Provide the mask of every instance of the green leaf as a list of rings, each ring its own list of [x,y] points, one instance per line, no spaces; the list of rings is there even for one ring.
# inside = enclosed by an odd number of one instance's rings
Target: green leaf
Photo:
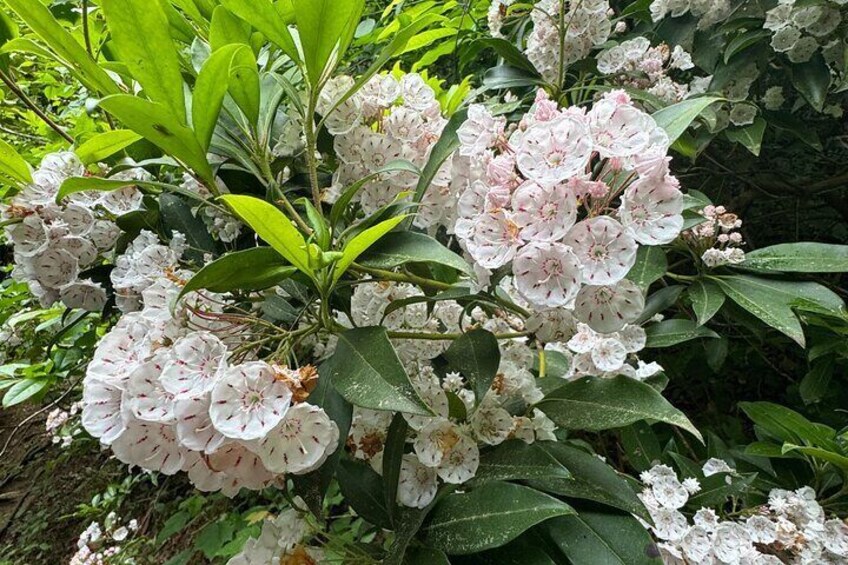
[[[220,197],[229,207],[265,241],[289,262],[307,275],[313,276],[313,271],[310,266],[304,238],[287,217],[273,205],[261,199],[249,196],[228,194]]]
[[[748,490],[756,478],[756,472],[739,476],[723,474],[718,474],[704,478],[698,477],[701,484],[701,490],[690,498],[688,503],[691,508],[708,507],[712,508],[721,507],[726,504],[729,497],[742,495]]]
[[[189,205],[181,198],[173,194],[161,194],[159,201],[159,209],[163,224],[170,233],[178,232],[184,235],[189,248],[187,252],[197,264],[202,264],[204,253],[216,253],[215,242],[209,234],[203,221],[195,217]]]
[[[467,120],[467,110],[460,110],[452,116],[444,128],[439,139],[431,150],[429,158],[422,172],[415,190],[414,202],[420,203],[442,165],[456,150],[460,146],[457,130]]]
[[[631,269],[626,278],[634,282],[644,291],[648,289],[652,283],[658,280],[664,276],[668,269],[668,264],[665,252],[660,246],[640,246],[638,250],[635,264]]]
[[[662,348],[669,347],[695,339],[702,338],[719,338],[718,334],[708,328],[701,326],[689,319],[670,319],[649,325],[645,328],[647,336],[646,348]]]
[[[8,389],[3,398],[2,403],[2,408],[7,408],[22,403],[43,391],[52,381],[47,378],[35,378],[31,379],[23,379],[17,382]]]
[[[804,63],[790,65],[790,78],[793,84],[798,91],[810,105],[814,109],[821,112],[825,105],[832,78],[830,70],[821,53],[816,52],[810,60]]]
[[[492,49],[508,64],[512,66],[528,72],[538,74],[538,72],[535,67],[525,54],[511,42],[502,38],[480,38],[471,42],[463,55],[463,59],[476,56],[481,50],[488,49]]]
[[[634,517],[623,514],[582,511],[577,515],[558,517],[543,524],[539,529],[563,552],[571,565],[661,565],[662,561],[659,556],[659,552],[646,528],[639,523]]]
[[[337,469],[337,477],[341,491],[344,496],[345,500],[356,513],[369,522],[382,528],[391,529],[391,522],[384,498],[384,482],[382,477],[370,467],[368,463],[347,458],[342,458]]]
[[[470,276],[474,276],[472,267],[461,257],[448,249],[432,237],[416,232],[404,231],[390,233],[361,256],[359,263],[368,267],[389,270],[408,263],[433,263],[450,267]]]
[[[725,295],[721,288],[715,282],[708,280],[698,280],[689,287],[687,292],[692,302],[692,306],[699,325],[704,325],[713,318],[723,305],[726,299]]]
[[[276,251],[267,247],[258,247],[250,249],[229,253],[207,265],[194,275],[182,289],[180,296],[192,291],[203,289],[218,293],[230,292],[236,290],[252,291],[265,289],[274,286],[295,273],[298,269],[288,265]]]
[[[635,323],[641,324],[649,320],[655,315],[666,310],[675,304],[686,287],[682,285],[674,285],[666,287],[662,287],[648,297],[646,301],[645,309]]]
[[[194,89],[192,109],[192,122],[200,145],[206,149],[209,147],[226,93],[229,91],[240,108],[244,111],[251,123],[255,124],[258,119],[259,109],[259,79],[252,50],[247,45],[229,44],[214,52],[205,62],[198,75]]]
[[[570,506],[550,496],[528,487],[510,483],[492,482],[465,493],[456,493],[448,495],[435,507],[430,520],[423,530],[424,540],[427,545],[444,551],[449,554],[467,554],[502,546],[532,527],[551,518],[575,513]]]
[[[731,142],[739,143],[748,149],[754,156],[759,156],[762,147],[762,143],[767,123],[762,117],[757,117],[752,124],[742,127],[732,128],[725,130],[726,135]]]
[[[724,99],[717,97],[699,97],[697,98],[691,98],[661,109],[653,114],[653,118],[659,126],[665,130],[669,137],[670,142],[673,143],[686,131],[691,124],[705,109],[714,103]]]
[[[840,297],[825,287],[814,282],[795,282],[774,280],[747,276],[713,277],[730,299],[768,325],[783,333],[804,347],[805,337],[799,320],[795,314],[793,308],[815,307],[839,315],[844,315],[844,303]]]
[[[326,363],[327,372],[337,390],[350,403],[361,407],[384,411],[395,411],[428,416],[432,416],[432,412],[420,398],[411,383],[383,327],[368,327],[349,330],[339,335],[336,351]]]
[[[32,177],[30,168],[28,164],[17,152],[10,144],[0,139],[0,178],[7,178],[19,184],[24,185],[32,183]]]
[[[530,481],[531,486],[562,496],[592,501],[623,510],[649,520],[650,516],[630,484],[609,465],[594,455],[563,443],[553,442],[544,442],[543,447],[571,472],[572,478],[568,480],[559,480],[551,479]]]
[[[431,548],[420,547],[416,548],[409,548],[404,557],[403,565],[451,565],[446,555],[442,552]]]
[[[214,183],[214,175],[206,157],[205,151],[197,141],[193,131],[181,123],[180,119],[169,111],[168,107],[160,103],[148,101],[134,96],[121,94],[107,97],[100,101],[100,106],[131,129],[159,147],[167,154],[181,161],[194,170],[209,184]]]
[[[655,463],[662,459],[662,451],[659,442],[650,425],[644,422],[637,422],[620,430],[621,443],[630,465],[639,471],[645,471],[653,467]]]
[[[120,58],[126,65],[133,77],[142,85],[144,92],[148,98],[168,108],[181,124],[186,124],[186,107],[179,58],[173,41],[169,34],[169,26],[167,17],[159,0],[101,0],[100,5],[105,15],[114,46]]]
[[[461,373],[465,378],[474,392],[477,403],[481,402],[488,391],[497,374],[500,361],[500,352],[497,340],[491,332],[478,328],[465,333],[453,342],[445,352],[444,356],[453,370]]]
[[[574,430],[598,431],[621,427],[643,420],[664,422],[685,429],[702,441],[701,435],[684,414],[672,406],[662,395],[649,385],[625,376],[619,376],[609,379],[587,377],[570,382],[548,394],[537,406],[541,410],[561,427]]]
[[[740,266],[761,270],[780,272],[822,273],[839,273],[848,272],[848,246],[811,242],[792,243],[780,244],[747,252],[745,260]]]
[[[550,478],[565,479],[571,479],[571,472],[542,447],[544,442],[528,444],[518,439],[513,439],[505,442],[481,454],[479,467],[474,481],[546,479]]]
[[[782,448],[783,453],[799,452],[809,456],[832,464],[839,468],[843,472],[848,474],[848,457],[840,453],[816,447],[802,446],[786,444]]]
[[[83,46],[57,21],[44,3],[30,0],[3,0],[29,27],[37,35],[45,42],[67,68],[86,86],[96,92],[106,95],[119,93],[120,89],[104,70],[90,57]]]
[[[238,17],[221,5],[215,7],[211,21],[209,36],[209,43],[213,53],[224,46],[232,44],[241,44],[250,45],[251,26],[242,19]]]
[[[799,389],[799,393],[805,404],[810,404],[818,402],[826,397],[834,373],[833,360],[831,356],[814,363],[810,371],[805,375],[800,384]]]
[[[800,414],[786,407],[767,402],[740,402],[739,406],[752,421],[759,427],[781,441],[789,443],[806,443],[823,447],[833,450],[838,450],[838,443],[834,440],[836,433],[832,428],[811,422]]]
[[[399,171],[410,172],[419,176],[421,172],[415,165],[408,161],[399,159],[391,162],[379,169],[347,187],[333,205],[331,209],[330,218],[330,224],[334,226],[338,224],[347,207],[360,189],[373,180],[380,178],[381,174]]]
[[[365,0],[292,0],[293,7],[309,81],[313,88],[317,88],[327,80],[349,46],[364,9]]]
[[[398,216],[384,221],[363,231],[347,242],[342,251],[343,254],[336,264],[333,274],[333,283],[337,282],[358,257],[404,220],[407,216]]]
[[[726,65],[734,55],[741,52],[758,43],[765,38],[769,38],[772,34],[769,30],[759,29],[752,29],[735,37],[727,43],[724,54],[724,61]]]
[[[248,23],[281,49],[290,58],[296,62],[300,61],[296,45],[287,27],[288,22],[281,3],[274,4],[271,0],[252,0],[248,2],[241,0],[221,0],[221,5],[225,7],[231,12]]]
[[[131,145],[141,139],[141,135],[131,130],[112,130],[95,136],[90,139],[78,147],[75,152],[82,162],[87,165],[94,164],[107,158]]]
[[[393,418],[389,427],[384,445],[382,465],[382,474],[385,486],[384,490],[385,504],[393,524],[397,522],[397,493],[402,462],[409,427],[402,413],[396,413]]]

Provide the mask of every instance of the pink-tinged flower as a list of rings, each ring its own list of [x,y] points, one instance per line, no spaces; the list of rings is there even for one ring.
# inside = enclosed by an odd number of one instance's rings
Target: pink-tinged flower
[[[637,244],[618,221],[606,216],[600,216],[577,223],[562,242],[572,247],[580,262],[583,282],[594,285],[613,284],[623,279],[635,263],[637,250]]]
[[[580,264],[577,257],[568,246],[558,243],[534,242],[524,247],[514,260],[513,271],[517,288],[527,300],[540,307],[555,307],[567,305],[575,296],[580,288]]]
[[[468,119],[457,129],[457,136],[461,144],[459,151],[461,155],[469,156],[481,153],[495,145],[499,138],[503,136],[506,123],[505,118],[495,118],[483,104],[472,104],[468,109]]]
[[[209,413],[210,399],[208,395],[198,397],[181,399],[176,401],[174,407],[174,414],[176,418],[176,434],[181,445],[190,450],[208,453],[213,453],[229,440],[214,427]]]
[[[474,181],[462,194],[458,201],[457,210],[460,218],[474,219],[486,213],[494,211],[507,205],[510,200],[511,194],[509,189],[500,185],[490,186],[481,181]]]
[[[591,352],[591,359],[595,366],[600,370],[608,373],[617,371],[623,367],[627,357],[627,351],[621,342],[617,339],[613,337],[607,337],[599,340]]]
[[[123,391],[119,385],[113,381],[104,380],[97,378],[86,378],[83,393],[82,423],[85,430],[93,436],[100,439],[101,443],[107,445],[113,443],[125,430],[125,419],[121,409],[121,400]]]
[[[337,426],[327,415],[322,408],[305,403],[301,403],[290,408],[282,422],[261,440],[251,447],[260,458],[267,469],[274,473],[304,474],[320,466],[337,447],[339,438],[339,431]]]
[[[265,468],[258,456],[250,451],[245,446],[233,443],[224,446],[208,457],[209,468],[215,471],[224,473],[227,478],[222,488],[224,493],[228,495],[235,495],[242,487],[252,490],[260,490],[266,487],[274,479],[274,475]]]
[[[194,332],[174,342],[172,359],[165,364],[161,376],[161,381],[164,388],[178,399],[189,398],[204,395],[212,389],[218,376],[226,367],[225,359],[227,354],[227,349],[223,342],[213,334],[206,332]]]
[[[185,451],[179,446],[172,426],[156,423],[130,419],[126,431],[112,443],[112,449],[118,460],[129,465],[135,465],[147,470],[160,472],[166,475],[173,475],[180,471],[184,463]]]
[[[619,212],[622,223],[632,236],[639,242],[646,245],[658,245],[671,243],[679,235],[683,227],[683,196],[674,177],[663,175],[642,177],[633,182],[624,192]]]
[[[276,380],[276,376],[271,366],[266,363],[257,361],[231,367],[224,371],[211,391],[210,415],[215,428],[224,435],[231,438],[245,440],[253,440],[262,438],[282,421],[291,403],[292,393],[284,382]]]
[[[486,166],[486,179],[489,184],[504,188],[510,192],[520,185],[522,181],[516,170],[515,158],[512,153],[503,153],[491,159]]]
[[[551,121],[532,124],[521,136],[516,148],[516,162],[519,169],[526,178],[549,184],[562,182],[573,176],[583,173],[588,165],[593,149],[593,143],[588,129],[580,118],[569,115],[563,115]]]
[[[129,410],[135,418],[145,421],[166,424],[172,424],[176,421],[173,410],[174,404],[174,397],[164,389],[159,379],[161,373],[164,355],[158,355],[149,361],[141,365],[130,374],[124,393],[123,401],[125,408]]]
[[[549,186],[541,185],[533,181],[527,181],[517,189],[512,198],[512,205],[515,222],[522,226],[521,237],[527,241],[556,241],[562,239],[575,223],[577,215],[577,207],[576,198],[564,183]]]
[[[473,222],[470,229],[465,232],[471,234],[466,244],[469,252],[478,264],[486,268],[493,269],[504,265],[512,260],[523,241],[520,236],[520,228],[508,212],[501,209],[484,214]]]
[[[560,112],[556,102],[550,99],[548,95],[543,89],[539,89],[535,98],[533,107],[531,110],[531,115],[535,122],[546,122],[551,121],[560,115]]]
[[[207,463],[206,458],[195,452],[191,452],[187,454],[183,469],[186,473],[192,485],[201,492],[216,492],[221,490],[227,476],[223,473],[212,470]]]
[[[594,181],[577,177],[573,177],[567,181],[568,190],[577,198],[583,199],[588,197],[597,198],[602,198],[608,195],[610,188],[604,181]]]
[[[596,150],[602,158],[624,158],[636,156],[648,148],[651,140],[651,131],[657,127],[652,117],[638,109],[628,104],[622,104],[614,98],[605,97],[594,105],[588,115],[590,127]]]
[[[575,317],[588,325],[594,330],[600,333],[611,333],[623,329],[625,325],[634,321],[644,312],[644,296],[640,288],[631,281],[624,279],[616,284],[609,286],[586,286],[581,289],[575,300]]]

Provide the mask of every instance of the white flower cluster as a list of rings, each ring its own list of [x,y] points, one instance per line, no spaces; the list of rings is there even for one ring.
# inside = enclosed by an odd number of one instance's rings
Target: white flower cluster
[[[705,265],[710,268],[731,264],[739,264],[745,260],[745,253],[741,248],[744,244],[743,235],[738,231],[742,225],[742,220],[735,214],[728,212],[724,206],[715,206],[711,205],[704,208],[701,212],[706,221],[684,232],[683,237],[701,257]]]
[[[295,509],[291,508],[281,512],[275,517],[268,517],[263,521],[260,536],[248,540],[243,547],[241,552],[230,559],[226,565],[246,565],[295,564],[309,565],[321,563],[324,557],[323,552],[320,548],[308,546],[305,542],[311,533],[311,529],[307,521]]]
[[[840,7],[848,4],[847,0],[831,0],[817,3],[801,2],[794,0],[780,0],[777,6],[767,12],[764,28],[772,32],[771,45],[776,52],[785,53],[791,62],[800,63],[808,61],[819,49],[823,50],[827,58],[833,58],[833,53],[844,49],[844,39],[830,36],[839,28],[842,21]],[[835,53],[840,57],[845,55]]]
[[[572,64],[588,56],[592,48],[600,46],[607,41],[612,31],[612,26],[609,16],[610,8],[608,0],[538,0],[531,13],[534,28],[527,39],[525,54],[544,78],[550,82],[564,79],[559,73]]]
[[[677,102],[692,94],[698,94],[702,90],[698,86],[702,81],[694,82],[695,88],[690,85],[677,82],[668,75],[673,70],[688,70],[694,67],[690,54],[678,45],[672,51],[665,43],[652,47],[649,40],[643,36],[622,42],[600,53],[597,58],[599,72],[608,75],[613,75],[617,85],[644,90],[669,103]]]
[[[479,462],[481,445],[497,445],[508,439],[518,438],[528,443],[553,439],[554,424],[537,409],[530,416],[513,415],[505,406],[530,406],[543,398],[532,374],[525,368],[532,364],[533,352],[521,339],[501,342],[501,361],[495,381],[483,399],[475,405],[475,397],[460,374],[448,373],[441,379],[429,361],[445,350],[450,341],[397,339],[393,343],[419,396],[438,416],[432,417],[404,414],[411,430],[407,439],[414,451],[404,456],[399,483],[398,503],[408,506],[422,508],[428,505],[436,494],[439,479],[447,483],[462,484],[475,476]],[[358,325],[381,325],[393,330],[437,332],[459,331],[463,307],[452,300],[437,302],[429,314],[426,303],[414,303],[386,314],[386,308],[394,301],[421,295],[419,290],[407,284],[382,282],[357,285],[351,304],[353,321]],[[347,443],[353,457],[368,461],[377,472],[382,472],[382,457],[392,413],[356,408]],[[514,330],[519,321],[504,317],[490,317],[476,307],[470,314],[470,322],[493,332]],[[451,397],[463,404],[467,418],[452,417],[449,408]]]
[[[339,430],[322,409],[305,401],[317,381],[314,369],[307,367],[294,370],[256,360],[237,364],[229,362],[230,346],[243,340],[243,325],[226,317],[224,297],[191,293],[177,301],[183,282],[191,273],[176,271],[162,276],[142,291],[142,310],[125,314],[98,345],[84,380],[82,422],[86,430],[110,448],[121,462],[170,475],[185,470],[197,489],[234,495],[242,487],[259,491],[286,473],[301,474],[316,468],[338,447]]]
[[[490,5],[487,15],[487,19],[490,35],[496,38],[502,38],[502,28],[504,19],[508,12],[509,7],[514,4],[515,0],[493,0]]]
[[[67,307],[95,311],[101,310],[107,301],[106,291],[99,283],[79,277],[81,272],[98,264],[104,254],[113,248],[121,232],[112,219],[136,209],[141,205],[142,195],[134,186],[106,193],[78,193],[70,195],[60,205],[55,202],[61,185],[67,178],[85,176],[86,170],[74,153],[62,152],[47,155],[33,174],[33,183],[25,188],[2,209],[2,220],[16,222],[6,227],[6,235],[14,247],[15,267],[12,274],[15,279],[27,282],[32,292],[45,307],[61,300]],[[146,179],[149,175],[142,169],[130,169],[112,177],[123,180]]]
[[[568,342],[576,332],[581,345],[564,347],[589,361],[596,346],[604,351],[595,354],[594,369],[584,374],[602,374],[623,368],[624,358],[644,345],[639,328],[628,327],[641,316],[645,304],[641,288],[625,278],[635,262],[638,246],[667,244],[677,238],[683,228],[682,197],[677,181],[669,172],[668,137],[649,115],[635,107],[622,90],[605,94],[588,112],[578,108],[559,109],[541,90],[534,106],[508,137],[504,118],[496,118],[482,105],[471,106],[468,121],[459,128],[461,173],[455,176],[462,181],[455,234],[478,266],[491,270],[511,264],[514,286],[536,316],[532,329],[549,342]],[[624,340],[607,335],[618,332],[628,335]],[[577,333],[575,320],[587,328]]]
[[[654,0],[650,6],[650,11],[653,21],[657,22],[663,19],[669,14],[673,17],[679,17],[689,13],[698,19],[698,29],[706,29],[724,20],[732,13],[734,5],[728,0]]]
[[[53,444],[61,444],[62,449],[68,447],[76,436],[82,431],[78,425],[79,419],[74,417],[79,416],[82,406],[82,402],[74,402],[67,411],[60,408],[56,408],[48,414],[45,424],[45,431],[50,437]]]
[[[137,311],[142,305],[143,292],[165,276],[175,273],[179,268],[179,261],[186,247],[183,234],[175,233],[169,245],[161,245],[157,234],[143,229],[122,254],[115,258],[115,267],[109,275],[115,291],[117,307],[124,313]]]
[[[318,110],[326,116],[326,125],[329,132],[335,135],[334,147],[340,161],[331,188],[324,198],[333,202],[347,186],[377,172],[394,161],[405,160],[422,169],[427,162],[431,151],[447,123],[433,89],[418,74],[410,73],[398,80],[390,74],[376,76],[334,111],[330,112],[331,107],[354,85],[354,79],[346,75],[333,78],[322,92]],[[414,190],[419,178],[413,171],[403,170],[383,173],[360,189],[353,201],[360,203],[365,214],[371,214],[393,201],[402,193]],[[423,228],[447,223],[443,215],[453,209],[450,187],[449,170],[446,166],[434,179],[415,217],[415,225]]]
[[[69,565],[114,565],[125,562],[118,559],[122,549],[121,545],[130,535],[138,530],[138,522],[134,519],[130,520],[126,525],[122,525],[120,520],[115,513],[111,512],[104,521],[103,527],[97,522],[92,522],[81,534],[77,542],[77,552],[70,558]]]
[[[648,526],[660,542],[659,546],[666,564],[714,563],[732,565],[831,564],[845,563],[848,558],[848,525],[838,519],[827,520],[812,488],[804,487],[793,492],[780,489],[770,491],[768,504],[747,513],[747,517],[722,521],[713,509],[701,508],[695,513],[691,523],[681,511],[692,495],[700,491],[700,484],[694,477],[680,481],[674,470],[664,465],[658,465],[641,475],[642,482],[646,485],[640,496],[652,518],[653,526]],[[732,469],[724,463],[715,473],[732,473]]]
[[[194,214],[202,219],[210,234],[225,243],[231,243],[239,237],[243,226],[242,222],[232,215],[224,212],[219,206],[199,205],[192,209]],[[182,188],[197,194],[206,200],[211,200],[214,196],[207,187],[202,184],[189,174],[184,174]],[[218,181],[219,190],[224,194],[228,192],[223,182]]]

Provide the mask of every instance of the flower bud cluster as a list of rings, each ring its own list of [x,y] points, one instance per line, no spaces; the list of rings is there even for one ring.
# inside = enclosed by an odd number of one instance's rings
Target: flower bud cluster
[[[705,265],[710,268],[731,264],[739,264],[745,260],[745,254],[742,248],[744,242],[742,234],[738,231],[742,225],[742,220],[735,214],[728,212],[724,206],[718,206],[708,205],[701,212],[706,221],[684,232],[683,237],[701,258]]]

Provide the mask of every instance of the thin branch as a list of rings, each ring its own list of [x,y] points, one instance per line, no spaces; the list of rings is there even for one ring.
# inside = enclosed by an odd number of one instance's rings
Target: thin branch
[[[0,68],[0,80],[31,110],[52,129],[68,142],[74,145],[75,139],[66,132],[42,110],[23,92],[9,75]]]

